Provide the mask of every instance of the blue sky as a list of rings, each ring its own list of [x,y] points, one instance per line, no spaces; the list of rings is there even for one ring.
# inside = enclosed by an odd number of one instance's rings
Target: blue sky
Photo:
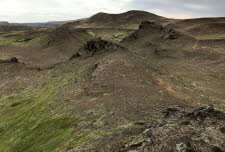
[[[173,18],[185,18],[206,17],[210,17],[225,16],[225,0],[0,0],[0,21],[18,22],[22,23],[25,22],[41,22],[52,21],[71,20],[88,17],[94,14],[99,12],[114,13],[119,13],[124,12],[130,10],[143,10],[147,11],[163,16]]]

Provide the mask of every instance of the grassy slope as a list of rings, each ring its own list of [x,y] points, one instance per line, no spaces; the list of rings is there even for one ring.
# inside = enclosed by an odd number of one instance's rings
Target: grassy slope
[[[140,120],[141,115],[145,115],[145,119],[151,119],[153,114],[149,108],[155,103],[151,100],[157,99],[157,94],[145,96],[139,95],[138,89],[143,81],[132,81],[141,79],[142,75],[137,75],[137,71],[145,72],[144,68],[133,70],[129,69],[129,64],[124,66],[124,62],[130,62],[136,65],[130,57],[119,53],[109,53],[107,59],[102,56],[97,56],[81,60],[72,61],[58,66],[53,69],[44,71],[43,75],[39,81],[39,86],[35,88],[31,88],[21,93],[0,98],[0,132],[1,136],[0,151],[71,151],[78,151],[95,148],[100,143],[105,143],[101,147],[108,148],[106,147],[114,148],[113,144],[121,143],[126,138],[131,139],[130,134],[136,134],[143,129],[141,126],[133,124],[134,122]],[[91,82],[89,78],[95,68],[95,63],[98,63],[100,67],[97,71],[103,68],[106,73],[114,72],[109,76],[103,77],[99,83]],[[148,114],[140,113],[137,114],[135,110],[138,102],[137,98],[145,100],[140,104],[140,108],[148,113],[152,113],[150,118]],[[147,89],[142,90],[147,93],[149,88],[155,90],[155,85],[146,85]],[[102,91],[103,84],[109,86],[109,90]],[[126,78],[122,75],[117,74],[128,71]],[[112,91],[114,84],[118,84],[118,89]],[[107,64],[108,57],[115,63]],[[94,141],[94,139],[98,139],[96,144],[87,144]],[[98,78],[105,75],[97,72]],[[130,82],[128,88],[122,84]],[[149,80],[151,72],[145,76]],[[103,139],[114,140],[115,142],[109,142]],[[133,92],[130,98],[129,91]],[[131,103],[125,106],[124,102]],[[141,64],[137,61],[138,68]],[[111,66],[116,63],[119,66]],[[125,115],[130,116],[124,119]],[[79,93],[79,89],[84,91]],[[113,84],[109,83],[112,79]],[[104,60],[99,63],[100,59]],[[152,102],[145,102],[150,100]],[[78,89],[78,95],[76,92]],[[123,90],[123,92],[118,91]]]
[[[50,72],[49,79],[42,82],[39,87],[35,88],[29,89],[21,93],[13,95],[0,98],[0,113],[1,117],[0,126],[0,141],[4,141],[0,143],[0,151],[58,151],[62,151],[62,149],[68,148],[70,144],[74,145],[80,145],[89,140],[96,137],[94,132],[76,132],[74,129],[74,125],[76,124],[76,120],[78,120],[78,116],[69,116],[62,112],[60,113],[61,107],[55,107],[53,102],[53,98],[57,95],[58,92],[63,91],[63,86],[67,84],[73,77],[74,71],[65,73],[61,76],[60,71],[54,70]],[[80,66],[82,72],[82,66],[85,66],[81,64]]]
[[[1,142],[0,151],[35,151],[51,150],[55,149],[58,145],[62,144],[67,139],[71,132],[71,127],[70,123],[72,118],[66,118],[62,116],[53,116],[48,110],[48,106],[51,102],[52,97],[56,94],[59,88],[59,83],[60,79],[56,80],[52,80],[39,88],[35,89],[28,90],[20,94],[13,95],[8,97],[1,98],[1,115],[2,117],[0,125],[1,134],[0,139],[5,142]]]

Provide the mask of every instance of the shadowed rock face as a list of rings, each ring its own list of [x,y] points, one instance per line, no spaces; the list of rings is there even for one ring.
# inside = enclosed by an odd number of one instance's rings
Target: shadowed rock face
[[[102,53],[110,51],[122,50],[125,49],[121,46],[115,43],[105,40],[100,39],[97,39],[93,40],[87,41],[83,48],[86,52],[87,50],[87,53],[91,53],[93,54],[98,53]]]
[[[128,37],[123,40],[123,42],[130,41],[132,41],[137,40],[137,39],[147,35],[151,35],[155,37],[160,37],[162,39],[171,39],[169,40],[177,39],[179,34],[174,30],[169,28],[164,28],[164,27],[160,25],[155,23],[156,22],[143,21],[139,26],[139,30],[138,30],[132,34]]]
[[[11,63],[18,63],[19,62],[17,58],[16,57],[12,57],[10,60]]]
[[[11,59],[4,60],[0,60],[0,63],[19,63],[18,59],[16,57],[12,57]]]
[[[153,22],[148,21],[144,21],[139,25],[139,29],[151,29],[149,28],[153,29],[157,29],[160,30],[164,29],[162,26],[157,24]]]
[[[132,151],[140,152],[144,151],[165,152],[201,152],[222,152],[225,147],[225,137],[224,133],[225,119],[225,113],[215,110],[212,105],[208,105],[195,109],[188,109],[177,106],[172,107],[168,108],[163,111],[164,119],[157,122],[148,124],[149,127],[145,131],[135,138],[131,142],[126,145],[123,151]]]

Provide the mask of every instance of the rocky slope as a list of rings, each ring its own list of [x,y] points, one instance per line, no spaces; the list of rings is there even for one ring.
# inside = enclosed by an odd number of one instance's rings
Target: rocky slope
[[[194,35],[189,33],[188,29],[194,29],[192,25],[198,23],[207,27],[210,19],[197,19],[180,21],[167,19],[144,12],[131,11],[123,14],[109,16],[101,13],[95,16],[77,23],[71,23],[55,28],[32,28],[32,30],[25,30],[7,31],[0,33],[0,142],[0,151],[18,152],[31,151],[46,151],[87,152],[91,151],[102,152],[121,152],[125,151],[136,152],[154,151],[163,152],[173,151],[180,152],[219,152],[225,150],[224,119],[225,106],[224,101],[225,65],[224,47],[222,39],[198,39],[206,33],[198,32]],[[183,30],[176,28],[184,24],[181,22],[192,22]],[[101,29],[100,25],[103,19],[106,23]],[[127,25],[123,23],[121,18],[125,18]],[[220,22],[221,18],[210,21]],[[222,28],[214,27],[221,33]],[[108,27],[109,23],[113,23],[112,27]],[[144,18],[139,18],[141,12]],[[83,28],[76,28],[79,24]],[[173,26],[167,23],[173,22]]]

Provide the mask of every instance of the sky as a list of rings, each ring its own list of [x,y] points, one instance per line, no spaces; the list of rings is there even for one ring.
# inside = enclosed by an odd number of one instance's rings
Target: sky
[[[220,17],[225,16],[225,0],[0,0],[0,21],[7,21],[13,23],[30,23],[37,22],[56,21],[73,20],[88,17],[95,14],[99,12],[114,13],[121,13],[130,10],[141,10],[148,11],[152,13],[166,17],[173,18],[186,18],[209,17]]]

